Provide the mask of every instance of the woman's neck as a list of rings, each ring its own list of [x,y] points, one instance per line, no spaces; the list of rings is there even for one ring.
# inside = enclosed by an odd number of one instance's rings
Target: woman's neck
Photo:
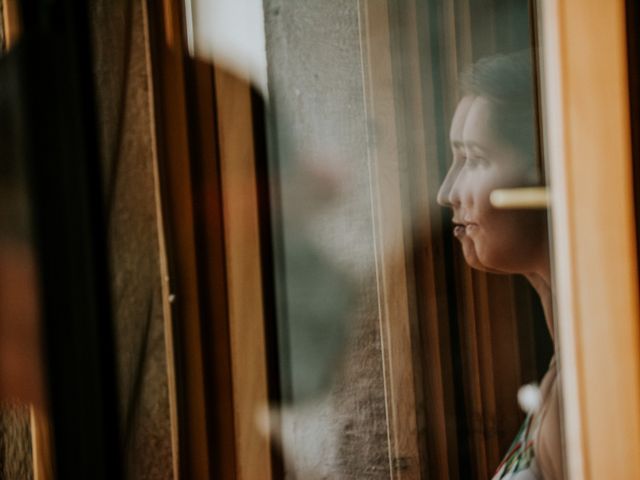
[[[548,330],[553,341],[555,338],[554,332],[553,309],[553,301],[551,285],[550,270],[548,266],[544,269],[541,269],[539,273],[535,273],[525,274],[525,276],[539,296],[543,309]]]

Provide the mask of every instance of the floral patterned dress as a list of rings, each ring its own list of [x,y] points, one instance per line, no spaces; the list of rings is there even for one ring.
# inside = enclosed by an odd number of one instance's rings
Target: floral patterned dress
[[[494,475],[492,480],[561,480],[565,478],[563,464],[561,441],[557,373],[556,362],[552,359],[548,371],[542,381],[540,387],[541,402],[538,408],[527,415],[521,428]]]
[[[492,480],[536,480],[542,478],[540,474],[535,461],[534,448],[535,439],[539,425],[539,416],[534,413],[527,414],[527,416],[507,453],[498,468]]]

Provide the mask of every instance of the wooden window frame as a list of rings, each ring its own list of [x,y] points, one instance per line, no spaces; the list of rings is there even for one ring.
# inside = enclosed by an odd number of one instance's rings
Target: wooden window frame
[[[247,81],[188,54],[184,6],[180,0],[163,0],[162,5],[148,2],[151,40],[160,189],[168,264],[167,294],[171,296],[170,323],[167,328],[169,363],[174,366],[172,396],[176,408],[175,441],[177,452],[176,478],[269,479],[279,468],[268,435],[257,430],[257,412],[265,412],[274,394],[269,384],[268,371],[273,368],[266,352],[269,347],[265,324],[268,310],[268,299],[263,298],[263,270],[265,263],[262,193],[266,179],[261,171],[265,145],[259,128],[263,114],[259,97]]]
[[[540,1],[542,36],[543,104],[545,111],[547,153],[551,183],[555,282],[563,407],[565,447],[569,479],[640,478],[640,349],[636,236],[633,187],[625,15],[625,1],[565,0],[561,2]]]
[[[640,459],[633,457],[640,448],[640,369],[639,360],[635,221],[632,197],[624,2],[616,0],[604,4],[595,0],[570,0],[560,3],[545,2],[541,12],[543,91],[553,207],[554,259],[564,407],[565,442],[570,478],[640,477]],[[272,472],[268,441],[251,450],[242,439],[254,407],[269,398],[267,371],[252,371],[258,361],[266,366],[266,335],[263,331],[247,338],[239,312],[246,307],[264,320],[264,299],[258,294],[247,305],[239,303],[242,282],[227,275],[248,275],[247,281],[257,286],[262,281],[259,235],[255,236],[251,259],[247,264],[233,253],[234,243],[248,231],[259,232],[257,196],[245,198],[254,213],[245,225],[227,223],[233,214],[231,206],[242,188],[233,179],[231,159],[246,160],[256,153],[234,151],[233,129],[254,124],[248,85],[226,82],[225,73],[205,73],[200,66],[186,74],[182,27],[177,14],[167,14],[167,5],[179,12],[179,2],[165,0],[164,17],[156,24],[163,32],[164,91],[158,93],[166,111],[157,117],[169,137],[163,139],[167,210],[173,208],[168,225],[174,254],[189,253],[189,258],[171,260],[187,270],[174,270],[172,281],[179,297],[173,311],[184,331],[179,331],[182,381],[186,387],[181,410],[180,459],[191,466],[185,471],[211,473],[212,435],[234,439],[231,459],[225,458],[226,472],[251,478],[240,466]],[[218,166],[213,169],[222,177],[216,191],[225,234],[216,243],[225,260],[223,272],[208,270],[226,288],[223,313],[211,298],[208,307],[203,307],[194,253],[196,241],[194,227],[180,222],[193,222],[193,190],[189,183],[192,172],[179,162],[194,155],[188,131],[170,133],[169,125],[177,126],[169,108],[188,110],[184,83],[170,93],[171,72],[205,81],[209,97],[221,99],[230,92],[239,97],[238,103],[217,105],[212,123],[216,121]],[[420,449],[415,414],[415,398],[405,392],[414,392],[414,371],[399,368],[393,356],[411,349],[410,292],[405,284],[383,281],[382,330],[390,367],[385,373],[391,400],[403,394],[406,401],[390,412],[392,470],[395,478],[418,478],[419,471],[393,467],[405,465],[399,459],[418,458]],[[218,345],[216,371],[225,381],[217,384],[234,409],[233,421],[222,430],[202,430],[214,413],[207,399],[206,365],[209,358],[203,345]],[[389,225],[388,205],[378,202],[377,219],[381,242],[405,243]],[[211,319],[220,313],[229,322],[213,338],[202,338],[202,308],[210,308]],[[371,63],[364,65],[369,89],[388,88],[389,60],[383,70],[373,71]],[[386,2],[361,2],[361,21],[372,23],[371,10],[385,18]],[[381,183],[373,172],[378,198],[398,198],[399,192]],[[382,94],[368,107],[385,110],[393,116],[393,109]],[[257,345],[254,360],[237,358],[244,345]],[[258,373],[257,390],[243,390],[242,385]],[[390,264],[382,257],[382,275],[407,275],[385,270]],[[611,92],[605,99],[588,94],[601,89]],[[606,197],[592,198],[592,191],[607,191]],[[255,175],[255,161],[243,164]],[[609,125],[594,136],[594,127]],[[388,328],[391,317],[397,322],[392,330]],[[611,398],[616,398],[616,409],[610,409]],[[442,466],[449,461],[440,455]],[[363,45],[375,39],[364,38]],[[615,232],[604,237],[602,231]]]

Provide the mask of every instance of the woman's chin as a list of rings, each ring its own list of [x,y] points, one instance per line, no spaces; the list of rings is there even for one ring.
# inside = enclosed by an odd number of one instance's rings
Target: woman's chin
[[[462,245],[463,253],[466,263],[472,268],[478,269],[482,269],[482,265],[479,260],[472,246],[466,245],[463,243]]]
[[[476,240],[475,242],[470,236],[466,235],[459,238],[462,248],[465,260],[470,267],[477,270],[497,274],[505,274],[514,273],[503,265],[501,261],[502,257],[496,258],[496,255],[492,255],[483,248],[482,242]]]
[[[472,268],[480,270],[486,270],[486,269],[479,259],[476,250],[474,243],[470,237],[464,232],[460,233],[462,234],[457,234],[456,236],[460,242],[462,249],[463,255],[467,264]]]

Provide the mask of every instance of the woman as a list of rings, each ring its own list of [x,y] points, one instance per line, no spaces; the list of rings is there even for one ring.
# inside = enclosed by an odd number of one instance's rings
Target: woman
[[[530,52],[488,57],[475,63],[465,76],[463,84],[464,96],[457,106],[449,134],[454,159],[438,194],[438,203],[453,209],[454,234],[461,244],[465,259],[471,267],[495,273],[524,274],[540,296],[549,330],[553,339],[552,299],[546,212],[531,210],[497,210],[489,203],[492,190],[536,185],[540,183],[536,150],[537,138],[533,79]],[[553,359],[541,385],[541,403],[537,410],[529,414],[493,479],[563,479],[557,375]]]

